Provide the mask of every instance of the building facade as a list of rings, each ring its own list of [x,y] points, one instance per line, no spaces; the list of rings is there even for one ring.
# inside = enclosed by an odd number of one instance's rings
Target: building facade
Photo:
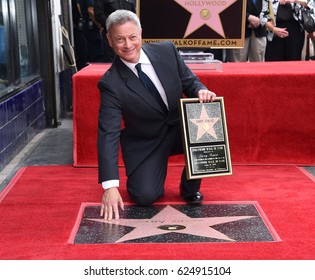
[[[71,92],[72,88],[71,79],[74,69],[65,54],[65,46],[71,46],[71,11],[71,0],[0,0],[0,171],[4,168],[24,147],[37,133],[48,127],[57,127],[60,120],[67,111],[71,109]]]

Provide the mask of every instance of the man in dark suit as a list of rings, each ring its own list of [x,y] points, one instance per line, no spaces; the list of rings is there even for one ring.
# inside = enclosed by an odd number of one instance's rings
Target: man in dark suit
[[[260,23],[260,13],[262,9],[262,0],[247,0],[246,12],[245,19],[245,40],[244,47],[240,49],[235,49],[231,50],[230,55],[230,61],[235,62],[244,62],[248,61],[255,62],[264,61],[266,46],[267,39],[266,38],[266,28],[262,27]]]
[[[170,42],[159,43],[142,45],[141,25],[136,13],[124,10],[117,10],[109,16],[106,25],[108,32],[107,36],[110,44],[117,55],[112,65],[98,83],[101,94],[101,100],[99,114],[98,148],[99,180],[105,190],[102,198],[101,215],[106,219],[119,218],[119,208],[123,209],[124,205],[118,189],[119,185],[118,159],[119,143],[120,142],[127,175],[127,189],[130,196],[138,205],[148,206],[164,195],[164,185],[169,155],[183,153],[178,103],[183,93],[188,97],[199,97],[200,102],[212,102],[217,95],[207,89],[183,62],[175,46]],[[180,194],[187,203],[195,204],[203,202],[203,195],[199,192],[201,180],[186,180],[185,167],[181,177]],[[141,75],[135,67],[140,63],[143,71],[150,77],[158,91],[162,100],[160,105],[146,88],[144,84],[137,76]],[[125,128],[120,128],[123,119]]]

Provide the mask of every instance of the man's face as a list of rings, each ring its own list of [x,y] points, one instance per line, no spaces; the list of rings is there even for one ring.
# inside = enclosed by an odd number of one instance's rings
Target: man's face
[[[108,40],[110,45],[113,49],[116,54],[123,59],[128,62],[133,63],[137,63],[139,60],[142,43],[142,30],[137,27],[133,22],[127,22],[121,25],[117,24],[112,26],[107,35]]]

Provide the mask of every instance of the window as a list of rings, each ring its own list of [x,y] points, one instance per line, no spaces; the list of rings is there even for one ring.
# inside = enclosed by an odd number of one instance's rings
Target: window
[[[0,98],[2,98],[39,76],[39,69],[38,44],[36,8],[36,0],[0,0]]]
[[[5,88],[8,84],[7,60],[8,56],[8,44],[6,27],[4,24],[4,11],[3,7],[4,5],[3,0],[0,0],[0,91]]]

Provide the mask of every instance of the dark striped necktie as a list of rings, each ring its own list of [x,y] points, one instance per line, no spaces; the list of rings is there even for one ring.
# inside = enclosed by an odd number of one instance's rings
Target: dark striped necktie
[[[137,70],[139,78],[145,87],[151,94],[154,98],[159,104],[164,111],[166,112],[168,111],[166,105],[163,100],[160,94],[155,86],[151,80],[141,69],[141,64],[139,63],[135,66]]]

